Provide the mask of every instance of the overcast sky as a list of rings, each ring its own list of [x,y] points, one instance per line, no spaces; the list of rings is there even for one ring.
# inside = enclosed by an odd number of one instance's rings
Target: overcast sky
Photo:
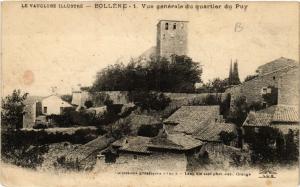
[[[189,20],[188,33],[188,55],[203,66],[203,74],[201,78],[205,81],[218,77],[224,78],[228,76],[230,60],[238,58],[240,78],[244,79],[246,75],[253,74],[256,68],[260,65],[283,56],[298,61],[298,29],[299,17],[297,3],[247,3],[248,7],[246,11],[240,10],[183,10],[129,9],[124,10],[114,9],[93,9],[93,3],[91,8],[77,9],[22,9],[17,2],[5,2],[3,7],[2,42],[3,56],[2,61],[3,83],[3,94],[10,93],[14,88],[19,88],[33,95],[47,95],[51,93],[51,86],[57,86],[59,93],[70,93],[73,86],[80,84],[87,86],[91,85],[95,78],[96,72],[108,65],[114,63],[118,60],[127,63],[130,57],[136,57],[156,44],[156,23],[161,19]],[[235,32],[235,26],[238,22],[244,28],[239,32]]]

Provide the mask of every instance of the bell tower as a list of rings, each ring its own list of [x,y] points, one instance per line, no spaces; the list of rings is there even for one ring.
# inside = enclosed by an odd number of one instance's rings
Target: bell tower
[[[188,42],[187,39],[188,23],[187,21],[169,20],[160,20],[157,25],[157,38],[156,53],[158,57],[164,57],[168,59],[170,59],[171,55],[186,55],[188,50],[187,47]]]

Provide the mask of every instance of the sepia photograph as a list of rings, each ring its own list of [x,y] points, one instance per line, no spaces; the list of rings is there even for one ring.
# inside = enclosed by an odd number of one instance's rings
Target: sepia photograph
[[[287,186],[298,186],[299,180],[299,12],[299,3],[293,2],[161,1],[86,1],[9,1],[1,3],[1,154],[0,184],[5,187],[22,186],[38,187],[83,186],[172,186],[176,187],[209,186],[260,186],[264,187]]]

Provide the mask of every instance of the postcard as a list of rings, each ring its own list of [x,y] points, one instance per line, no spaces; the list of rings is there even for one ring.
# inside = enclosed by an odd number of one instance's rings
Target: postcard
[[[298,2],[156,1],[7,1],[1,3],[1,164],[0,184],[4,186],[56,187],[67,186],[148,186],[196,187],[235,186],[243,187],[258,186],[268,187],[283,186],[297,186],[299,179],[299,8]]]

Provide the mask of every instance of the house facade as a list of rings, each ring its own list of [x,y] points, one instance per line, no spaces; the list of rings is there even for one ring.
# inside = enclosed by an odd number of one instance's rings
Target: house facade
[[[47,97],[42,97],[30,96],[26,99],[24,103],[25,105],[23,115],[23,127],[21,128],[31,128],[35,125],[36,121],[40,119],[45,119],[38,116],[60,115],[65,108],[69,108],[73,106],[67,102],[61,99],[60,96],[56,95],[51,95]]]
[[[257,70],[258,75],[254,78],[239,85],[233,86],[229,88],[224,92],[231,95],[231,106],[233,106],[234,101],[241,96],[245,96],[248,103],[259,102],[264,103],[263,95],[271,93],[271,87],[278,89],[278,104],[295,104],[297,99],[299,95],[298,86],[299,77],[298,76],[298,72],[299,70],[297,62],[293,60],[280,57],[282,58],[277,59],[259,67]]]
[[[68,108],[72,107],[72,105],[65,101],[61,99],[61,97],[57,95],[52,95],[45,98],[41,101],[42,110],[42,114],[45,115],[58,115],[62,114],[64,108]]]

